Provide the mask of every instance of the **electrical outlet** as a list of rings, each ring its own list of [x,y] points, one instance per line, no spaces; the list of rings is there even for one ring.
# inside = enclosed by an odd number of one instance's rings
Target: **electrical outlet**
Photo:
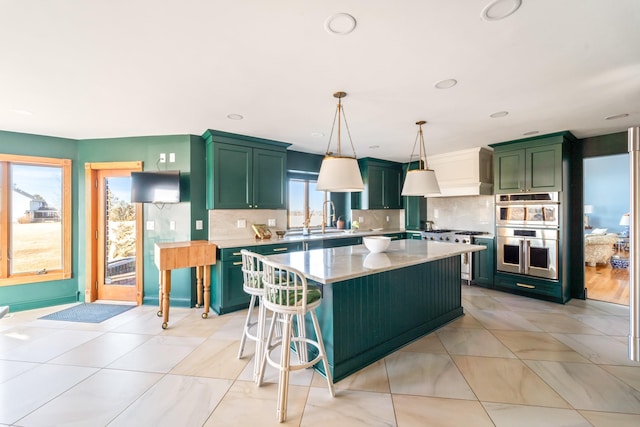
[[[155,226],[154,221],[147,221],[146,224],[146,230],[154,230]]]
[[[161,163],[165,163],[166,161],[166,153],[160,153],[159,162]]]
[[[203,221],[201,220],[196,220],[195,226],[196,230],[202,230],[203,228]]]
[[[358,221],[360,224],[364,223],[364,218],[362,217],[358,217]]]
[[[238,219],[240,220],[237,220],[237,228],[246,228],[246,220],[242,219]]]
[[[386,222],[389,222],[389,216],[386,216]]]
[[[176,225],[175,221],[171,220],[169,223],[169,228],[170,230],[174,230],[176,229]]]
[[[175,154],[176,153],[169,153],[169,161],[170,163],[174,163],[176,161]]]
[[[277,226],[276,225],[276,219],[268,219],[268,226],[273,227]]]

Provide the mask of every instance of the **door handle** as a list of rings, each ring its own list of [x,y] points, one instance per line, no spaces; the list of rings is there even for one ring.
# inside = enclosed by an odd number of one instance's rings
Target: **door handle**
[[[530,254],[531,243],[529,240],[525,240],[525,255],[524,259],[525,267],[525,274],[529,274],[530,268],[530,262],[529,258]]]
[[[524,254],[524,240],[519,240],[520,256],[519,264],[518,265],[518,269],[519,273],[524,274],[525,252]]]

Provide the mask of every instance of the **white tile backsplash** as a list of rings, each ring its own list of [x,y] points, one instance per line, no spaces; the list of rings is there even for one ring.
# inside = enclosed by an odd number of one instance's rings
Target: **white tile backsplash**
[[[427,219],[434,221],[434,227],[441,229],[449,229],[479,231],[483,231],[493,234],[495,222],[495,197],[491,195],[485,196],[469,196],[449,197],[427,198]]]
[[[286,230],[287,226],[287,210],[274,210],[252,209],[239,210],[219,209],[217,210],[209,210],[209,240],[218,240],[242,238],[251,238],[255,235],[251,224],[268,224],[269,219],[275,219],[275,226],[269,226],[273,234],[274,230]],[[238,221],[244,221],[247,226],[244,228],[237,228]]]
[[[363,220],[359,227],[363,230],[366,230],[375,228],[392,229],[404,229],[405,225],[404,216],[404,209],[359,210],[353,209],[351,212],[351,220],[356,221],[362,218]]]

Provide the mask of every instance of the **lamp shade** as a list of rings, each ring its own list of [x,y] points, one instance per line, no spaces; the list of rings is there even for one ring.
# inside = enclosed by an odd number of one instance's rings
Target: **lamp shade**
[[[364,186],[359,167],[356,159],[352,157],[339,157],[326,155],[323,159],[320,170],[316,186],[316,190],[320,191],[339,192],[354,192],[363,191]]]
[[[629,226],[630,224],[630,217],[628,213],[622,216],[620,221],[619,224],[619,225],[624,226]]]
[[[408,170],[406,176],[402,191],[402,196],[427,196],[433,194],[440,194],[440,190],[434,170],[428,169],[418,169],[416,170]]]

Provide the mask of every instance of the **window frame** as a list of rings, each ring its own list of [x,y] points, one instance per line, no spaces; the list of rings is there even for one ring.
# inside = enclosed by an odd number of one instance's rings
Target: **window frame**
[[[4,154],[0,154],[0,180],[2,187],[0,194],[0,226],[7,231],[0,236],[0,286],[4,286],[53,281],[68,279],[72,277],[72,167],[72,163],[70,159]],[[62,248],[61,269],[49,271],[45,274],[38,274],[34,272],[26,273],[10,274],[9,253],[11,221],[10,216],[11,209],[10,198],[11,190],[9,181],[9,166],[12,164],[36,166],[60,167],[62,178],[61,192],[62,196],[61,204]]]
[[[317,184],[317,180],[318,176],[314,174],[311,176],[289,176],[287,179],[287,189],[289,189],[290,181],[304,182],[303,218],[307,218],[311,208],[309,203],[311,190],[309,189],[311,183]],[[287,207],[287,229],[292,230],[303,230],[304,227],[300,226],[292,227],[290,223],[290,194],[288,194]],[[331,199],[330,198],[330,192],[324,192],[324,201]],[[310,230],[320,229],[321,225],[309,226]],[[324,202],[321,208],[321,211],[324,207]]]

